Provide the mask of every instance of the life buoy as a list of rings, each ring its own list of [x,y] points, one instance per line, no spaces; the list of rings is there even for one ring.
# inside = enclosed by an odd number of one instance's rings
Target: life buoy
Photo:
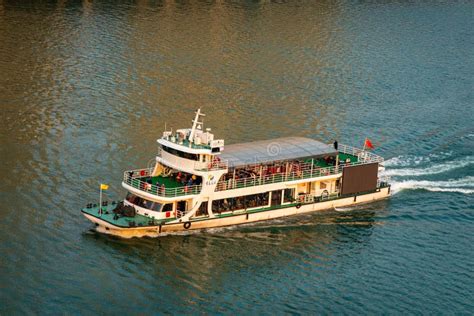
[[[185,229],[189,229],[191,226],[191,222],[185,222],[183,226],[184,228]]]
[[[145,176],[145,170],[141,170],[140,173],[141,176]]]

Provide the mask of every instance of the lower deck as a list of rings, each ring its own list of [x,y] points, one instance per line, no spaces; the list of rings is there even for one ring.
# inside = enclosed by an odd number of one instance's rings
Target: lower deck
[[[229,214],[224,214],[211,218],[197,218],[190,221],[178,221],[168,222],[152,226],[140,226],[120,227],[107,222],[104,217],[96,217],[88,213],[83,211],[84,215],[90,220],[96,224],[96,230],[99,232],[113,235],[125,238],[138,237],[157,237],[168,233],[181,232],[189,230],[195,230],[224,227],[268,220],[295,215],[336,208],[349,206],[366,203],[387,198],[390,196],[390,187],[385,187],[372,192],[354,196],[336,198],[318,202],[299,205],[287,205],[279,207],[274,207],[245,212]]]
[[[236,209],[226,208],[214,209],[212,218],[207,212],[198,212],[195,217],[190,219],[190,223],[213,219],[217,219],[248,214],[253,214],[288,208],[299,208],[303,206],[321,203],[343,199],[352,198],[356,201],[357,196],[361,196],[373,194],[380,192],[385,189],[390,193],[390,186],[387,184],[381,184],[376,190],[368,192],[361,192],[356,194],[346,195],[341,195],[337,193],[330,194],[326,196],[312,197],[309,201],[305,196],[301,198],[292,200],[285,203],[274,203],[274,199],[272,200],[270,194],[270,199],[265,206],[261,206],[246,208],[234,208]],[[113,211],[117,208],[117,204],[113,204],[102,206],[102,211],[99,215],[99,207],[95,205],[80,210],[84,213],[107,223],[115,227],[120,228],[147,227],[155,227],[169,224],[178,219],[174,216],[166,219],[156,219],[137,214],[131,217],[118,214]]]

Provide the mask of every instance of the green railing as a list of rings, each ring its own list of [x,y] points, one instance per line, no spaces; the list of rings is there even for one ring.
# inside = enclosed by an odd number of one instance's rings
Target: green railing
[[[202,185],[182,186],[172,188],[167,188],[163,185],[159,185],[148,183],[142,180],[143,178],[150,177],[153,169],[138,169],[124,172],[123,182],[133,187],[134,188],[147,193],[162,197],[176,197],[190,195],[195,195],[201,193]]]

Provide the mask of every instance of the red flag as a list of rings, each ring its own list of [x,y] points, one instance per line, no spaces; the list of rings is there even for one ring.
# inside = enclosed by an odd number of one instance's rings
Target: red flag
[[[374,149],[374,147],[370,140],[367,138],[365,139],[364,148],[366,147],[370,149]]]

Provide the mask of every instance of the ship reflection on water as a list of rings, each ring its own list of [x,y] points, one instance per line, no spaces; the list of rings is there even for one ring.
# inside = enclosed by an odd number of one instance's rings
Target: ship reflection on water
[[[104,251],[106,256],[121,257],[127,261],[132,261],[134,266],[150,270],[160,279],[168,278],[171,283],[174,277],[190,280],[192,287],[186,290],[192,292],[192,288],[206,287],[206,282],[214,283],[214,278],[221,278],[226,274],[244,270],[261,270],[287,267],[306,262],[310,265],[327,266],[337,259],[339,264],[343,264],[344,258],[351,260],[355,253],[362,253],[367,250],[374,229],[383,222],[377,220],[376,205],[387,201],[381,201],[372,206],[360,206],[356,209],[341,213],[329,211],[230,227],[172,234],[158,238],[143,238],[123,239],[90,231],[84,234],[84,239],[93,243]]]

